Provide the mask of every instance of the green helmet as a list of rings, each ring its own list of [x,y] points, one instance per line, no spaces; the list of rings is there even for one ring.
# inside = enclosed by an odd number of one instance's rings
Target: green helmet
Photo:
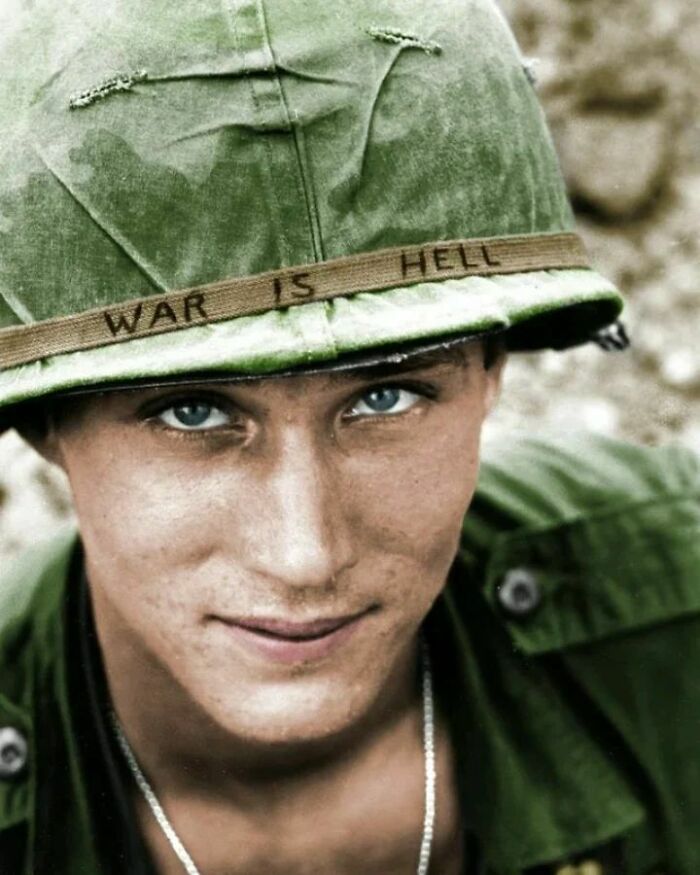
[[[4,132],[0,156],[0,407],[70,389],[192,373],[265,374],[433,339],[505,331],[510,349],[562,348],[585,341],[616,318],[622,305],[616,289],[588,266],[540,107],[513,37],[493,0],[349,0],[341,4],[318,0],[46,0],[28,5],[20,24],[0,48],[0,110]]]

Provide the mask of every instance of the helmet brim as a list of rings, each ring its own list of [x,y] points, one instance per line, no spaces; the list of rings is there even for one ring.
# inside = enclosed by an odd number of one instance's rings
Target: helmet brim
[[[359,356],[370,356],[377,360],[406,345],[420,346],[446,338],[462,338],[502,331],[509,350],[564,349],[588,341],[599,330],[615,320],[623,305],[616,287],[593,270],[569,269],[483,277],[476,276],[419,284],[301,305],[250,317],[242,317],[113,345],[55,356],[0,372],[0,408],[8,407],[71,389],[89,390],[101,386],[182,377],[195,373],[229,378],[263,376],[353,362]]]

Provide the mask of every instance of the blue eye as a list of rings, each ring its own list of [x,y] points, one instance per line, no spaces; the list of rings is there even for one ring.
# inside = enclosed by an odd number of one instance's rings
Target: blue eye
[[[162,411],[158,417],[161,421],[171,428],[190,431],[197,430],[205,430],[220,427],[229,423],[229,416],[219,408],[207,402],[194,400],[176,404]]]
[[[421,396],[404,388],[392,386],[380,386],[368,391],[355,403],[350,412],[353,416],[376,416],[384,414],[398,414],[411,408],[420,400]]]

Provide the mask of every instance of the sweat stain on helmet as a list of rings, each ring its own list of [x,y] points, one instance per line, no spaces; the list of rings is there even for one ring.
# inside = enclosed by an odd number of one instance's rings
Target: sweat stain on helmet
[[[116,75],[95,86],[70,97],[69,104],[70,109],[84,108],[115,93],[131,91],[136,83],[145,81],[149,76],[146,70],[136,70],[130,73]]]

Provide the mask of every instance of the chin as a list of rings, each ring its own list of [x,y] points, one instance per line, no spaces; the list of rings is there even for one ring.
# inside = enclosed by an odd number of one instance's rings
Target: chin
[[[293,678],[286,682],[265,682],[237,687],[234,692],[230,687],[223,698],[209,699],[202,704],[209,714],[227,733],[249,744],[271,747],[287,748],[336,739],[351,731],[371,710],[379,692],[368,683],[344,682],[337,679],[320,681],[316,679]]]

